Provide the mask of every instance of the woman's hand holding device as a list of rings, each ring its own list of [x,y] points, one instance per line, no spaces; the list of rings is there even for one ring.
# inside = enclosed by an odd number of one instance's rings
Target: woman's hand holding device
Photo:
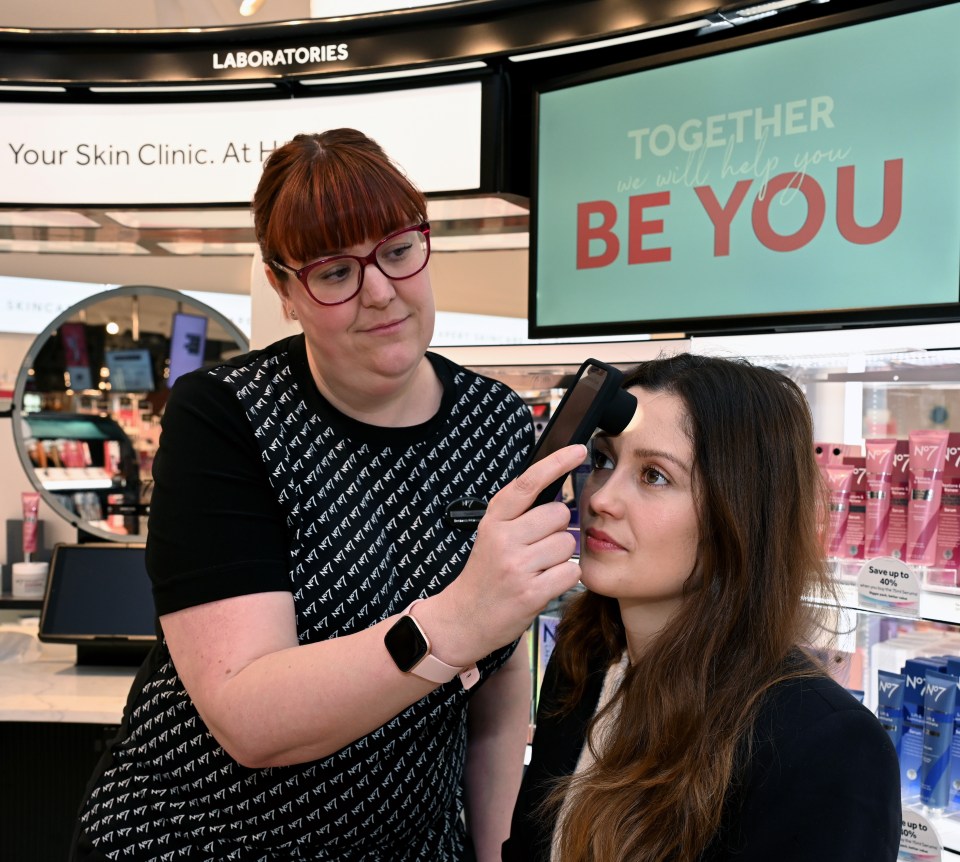
[[[591,358],[583,363],[572,386],[567,391],[535,447],[526,470],[493,497],[478,525],[476,542],[462,574],[436,598],[448,605],[444,618],[458,620],[458,642],[464,653],[447,657],[448,663],[467,665],[496,648],[519,637],[551,600],[573,588],[579,581],[580,567],[572,558],[576,544],[568,529],[571,512],[566,505],[554,501],[567,475],[583,463],[587,453],[585,445],[598,426],[613,435],[622,432],[634,415],[637,399],[621,388],[622,371]]]
[[[530,465],[522,474],[501,489],[490,502],[478,527],[476,542],[462,574],[441,593],[424,603],[424,610],[432,616],[430,631],[436,642],[444,645],[443,660],[449,664],[466,666],[495,649],[518,638],[550,601],[576,585],[580,575],[579,563],[572,559],[576,541],[567,531],[571,512],[563,503],[535,506],[536,499],[543,489],[564,476],[583,462],[587,452],[583,444],[565,447]]]

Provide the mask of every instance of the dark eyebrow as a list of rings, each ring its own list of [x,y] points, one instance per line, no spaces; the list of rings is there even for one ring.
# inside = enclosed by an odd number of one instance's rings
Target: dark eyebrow
[[[641,448],[634,448],[630,453],[635,460],[655,459],[668,461],[672,463],[688,474],[691,472],[690,467],[671,453],[667,451]],[[614,436],[601,431],[596,434],[594,439],[601,439],[609,445]]]

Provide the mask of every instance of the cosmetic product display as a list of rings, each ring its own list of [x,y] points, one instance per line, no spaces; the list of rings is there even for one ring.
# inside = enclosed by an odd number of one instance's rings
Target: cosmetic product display
[[[22,536],[23,561],[13,563],[11,567],[11,595],[15,598],[42,598],[45,590],[49,563],[33,560],[38,551],[38,513],[40,498],[39,493],[31,491],[21,493],[23,521]]]
[[[938,430],[916,430],[910,432],[910,491],[907,528],[907,562],[930,566],[936,562],[937,534],[944,464],[949,432]]]
[[[865,505],[865,557],[883,556],[888,553],[887,544],[890,519],[892,474],[897,441],[893,439],[867,439],[865,443],[866,455],[866,481],[867,489]]]
[[[942,489],[938,519],[937,548],[935,556],[935,567],[948,571],[938,574],[938,580],[956,584],[960,557],[960,434],[952,432],[949,436],[942,478]]]
[[[924,695],[927,671],[945,672],[946,668],[945,661],[934,657],[918,657],[910,659],[904,664],[903,673],[905,681],[903,707],[903,723],[900,755],[901,777],[901,788],[904,795],[909,797],[920,793],[924,727]]]
[[[828,517],[824,523],[824,548],[835,567],[836,577],[842,581],[858,583],[863,561],[888,556],[917,567],[918,582],[927,588],[949,592],[960,589],[960,433],[937,429],[911,430],[908,439],[866,438],[863,454],[857,455],[855,447],[845,444],[815,443],[815,455],[828,490]]]
[[[828,464],[823,468],[829,491],[829,517],[827,525],[826,547],[828,555],[832,557],[843,556],[844,541],[849,513],[849,499],[854,477],[854,467],[840,464]]]
[[[905,679],[903,675],[881,670],[878,673],[878,689],[879,699],[877,714],[881,724],[890,736],[899,756],[900,752],[903,729],[903,718]]]
[[[844,457],[843,465],[853,468],[848,500],[848,512],[842,545],[844,556],[849,559],[863,560],[865,553],[866,517],[867,483],[866,478],[866,459],[862,457]]]
[[[910,477],[909,466],[909,440],[898,440],[894,455],[891,479],[890,510],[890,518],[888,526],[886,554],[897,559],[906,559],[907,527],[909,503],[909,481]]]
[[[957,678],[947,673],[927,670],[923,698],[923,723],[922,752],[920,776],[920,798],[922,803],[936,809],[946,809],[949,802],[951,781],[950,754],[954,731],[956,712]]]
[[[30,562],[37,551],[38,512],[40,499],[39,493],[35,491],[21,493],[23,524],[23,561]]]

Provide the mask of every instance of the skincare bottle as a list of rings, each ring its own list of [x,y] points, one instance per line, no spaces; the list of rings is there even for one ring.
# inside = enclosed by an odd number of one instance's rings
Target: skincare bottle
[[[904,701],[905,679],[903,675],[881,670],[878,673],[878,690],[879,700],[877,712],[879,721],[890,737],[896,749],[898,756],[900,755],[904,716]]]
[[[945,672],[945,662],[934,658],[920,657],[907,660],[902,671],[905,680],[903,708],[904,712],[900,753],[901,779],[901,790],[905,799],[920,796],[920,775],[923,751],[924,709],[924,695],[927,671]]]
[[[958,679],[948,674],[935,671],[927,671],[924,693],[924,710],[922,756],[920,774],[920,798],[922,803],[936,809],[944,810],[948,807],[951,787],[950,753],[954,732]]]

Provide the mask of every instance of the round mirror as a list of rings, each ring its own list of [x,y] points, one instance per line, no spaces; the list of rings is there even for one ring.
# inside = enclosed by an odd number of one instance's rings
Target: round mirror
[[[25,356],[15,384],[12,411],[15,445],[27,476],[48,506],[80,531],[97,539],[130,542],[145,541],[152,485],[152,463],[159,439],[161,418],[170,388],[179,375],[247,351],[248,339],[236,325],[212,307],[177,291],[151,286],[125,286],[88,297],[60,314],[40,333]]]

